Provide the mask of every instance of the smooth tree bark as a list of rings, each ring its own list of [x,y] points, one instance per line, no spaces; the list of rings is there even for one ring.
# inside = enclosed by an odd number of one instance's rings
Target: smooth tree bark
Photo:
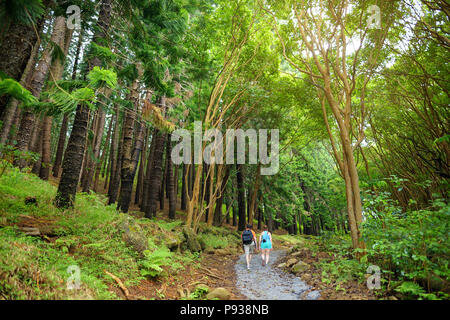
[[[187,206],[187,180],[189,180],[185,177],[187,176],[186,164],[183,163],[182,168],[182,176],[181,195],[181,210],[186,210]]]
[[[222,179],[220,192],[216,201],[215,205],[214,214],[213,225],[216,226],[220,226],[222,222],[222,208],[225,196],[225,192],[226,186],[227,185],[231,170],[231,166],[227,164],[225,171],[225,175],[223,179]]]
[[[237,184],[238,209],[238,229],[239,231],[243,231],[245,229],[246,225],[246,210],[245,193],[244,178],[243,165],[241,164],[236,164],[236,168],[237,170],[236,174]]]
[[[249,207],[248,218],[249,222],[252,224],[255,213],[257,207],[256,204],[257,200],[257,196],[259,189],[261,177],[261,163],[259,162],[257,166],[255,181],[251,194],[249,191],[249,204],[248,209]]]

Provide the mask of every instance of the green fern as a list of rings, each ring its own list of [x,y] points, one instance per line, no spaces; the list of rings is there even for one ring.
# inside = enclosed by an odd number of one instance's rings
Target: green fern
[[[114,72],[108,69],[104,69],[96,66],[90,72],[87,77],[90,80],[89,85],[90,87],[95,88],[108,87],[112,89],[116,87],[117,85],[117,74]]]
[[[31,93],[31,92],[24,88],[20,83],[13,79],[7,77],[2,73],[0,76],[0,96],[7,95],[11,96],[27,105],[33,103],[37,102],[37,100]]]
[[[72,111],[76,109],[77,105],[82,104],[94,109],[96,107],[91,103],[95,101],[95,93],[93,89],[87,88],[80,88],[70,93],[66,91],[57,89],[49,94],[49,100],[57,107],[64,112],[68,112]]]
[[[167,248],[164,247],[156,249],[152,252],[148,250],[144,251],[145,259],[139,263],[142,276],[146,276],[155,277],[160,275],[163,271],[162,266],[167,265],[169,262],[172,254]]]

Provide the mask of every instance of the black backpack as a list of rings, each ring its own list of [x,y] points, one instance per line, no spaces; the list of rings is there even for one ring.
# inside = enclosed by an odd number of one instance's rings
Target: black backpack
[[[244,232],[242,234],[242,238],[243,244],[245,244],[247,245],[252,243],[253,239],[253,234],[251,230],[244,230]]]

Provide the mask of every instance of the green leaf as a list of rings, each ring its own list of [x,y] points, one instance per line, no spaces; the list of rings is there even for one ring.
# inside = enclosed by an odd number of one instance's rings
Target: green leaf
[[[31,93],[31,92],[24,88],[20,83],[13,79],[9,78],[5,78],[0,81],[0,96],[7,95],[14,97],[14,98],[23,102],[26,104],[29,104],[37,102],[37,100]]]
[[[98,89],[96,88],[108,87],[112,89],[116,87],[117,85],[117,74],[113,71],[108,69],[104,69],[96,66],[90,72],[87,77],[89,80],[89,86]]]

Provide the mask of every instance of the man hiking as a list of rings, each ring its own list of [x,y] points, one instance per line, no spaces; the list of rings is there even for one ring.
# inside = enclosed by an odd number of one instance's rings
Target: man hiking
[[[269,254],[272,249],[272,238],[271,234],[268,230],[268,226],[264,224],[263,230],[265,230],[261,233],[260,238],[260,245],[262,261],[262,266],[267,265],[269,261]]]
[[[257,240],[255,232],[251,230],[252,226],[251,224],[247,224],[246,229],[242,232],[241,236],[243,247],[244,252],[246,257],[247,267],[248,271],[250,268],[250,264],[252,257],[252,255],[257,247]]]

